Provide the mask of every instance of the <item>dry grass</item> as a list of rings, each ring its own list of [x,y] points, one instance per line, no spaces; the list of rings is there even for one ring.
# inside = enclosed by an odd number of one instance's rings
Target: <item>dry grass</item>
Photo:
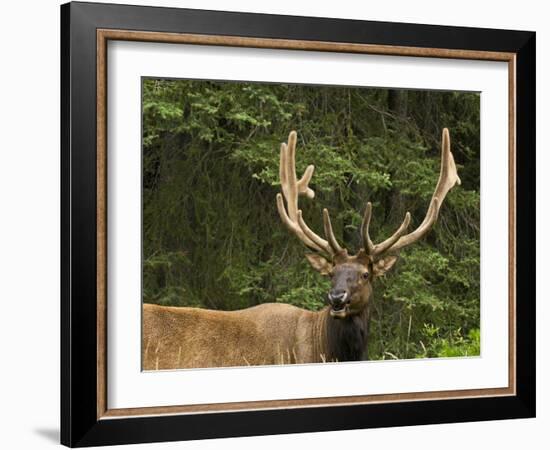
[[[305,364],[310,361],[299,360],[295,347],[282,350],[278,344],[275,360],[271,361],[266,360],[260,361],[250,362],[244,355],[242,356],[243,364],[225,365],[215,366],[217,367],[246,366],[252,367],[253,366],[280,365]],[[166,347],[162,345],[162,339],[155,342],[147,339],[143,356],[143,362],[148,361],[148,357],[153,358],[154,362],[154,370],[159,370],[160,364],[160,360],[163,359],[163,350],[166,350]],[[179,345],[178,349],[176,362],[172,369],[191,368],[205,368],[214,366],[198,365],[182,366],[183,347]],[[319,356],[319,363],[339,362],[335,359],[328,360],[325,354],[321,353]],[[154,348],[153,355],[150,354],[152,348]]]

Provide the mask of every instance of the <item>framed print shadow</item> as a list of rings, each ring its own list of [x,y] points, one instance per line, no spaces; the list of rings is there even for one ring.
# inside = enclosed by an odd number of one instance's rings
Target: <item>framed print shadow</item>
[[[71,2],[61,7],[61,207],[61,443],[71,447],[535,417],[535,33],[531,32]]]

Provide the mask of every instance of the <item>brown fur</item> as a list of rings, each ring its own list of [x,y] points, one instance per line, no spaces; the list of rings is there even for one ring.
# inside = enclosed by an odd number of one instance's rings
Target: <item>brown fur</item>
[[[319,312],[307,311],[288,304],[269,303],[237,311],[219,311],[182,307],[166,307],[149,304],[143,305],[143,325],[142,360],[143,370],[187,368],[322,362],[327,357],[324,353],[326,334],[321,331],[325,325],[327,309]]]

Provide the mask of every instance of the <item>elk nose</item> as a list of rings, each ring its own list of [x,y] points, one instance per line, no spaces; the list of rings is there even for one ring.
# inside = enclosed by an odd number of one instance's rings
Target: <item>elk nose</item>
[[[346,290],[337,289],[333,289],[329,291],[328,298],[331,305],[342,305],[346,300],[348,296]]]

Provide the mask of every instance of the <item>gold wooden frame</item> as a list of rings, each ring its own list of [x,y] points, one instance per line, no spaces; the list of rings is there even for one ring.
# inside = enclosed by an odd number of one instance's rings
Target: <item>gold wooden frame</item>
[[[227,36],[168,33],[106,29],[97,29],[97,350],[98,354],[97,369],[97,419],[110,419],[122,417],[179,414],[211,413],[250,410],[302,408],[307,407],[338,406],[358,404],[505,396],[516,396],[516,268],[516,182],[515,177],[516,143],[516,57],[515,53],[363,44],[254,38]],[[508,63],[509,83],[509,185],[508,199],[509,213],[508,234],[509,256],[509,335],[508,350],[509,363],[508,388],[498,388],[439,391],[410,393],[257,401],[154,407],[107,409],[107,369],[106,365],[107,335],[106,281],[107,277],[107,231],[106,226],[107,194],[107,44],[108,40],[115,40],[261,48],[392,55],[398,56],[428,57],[499,61]]]

